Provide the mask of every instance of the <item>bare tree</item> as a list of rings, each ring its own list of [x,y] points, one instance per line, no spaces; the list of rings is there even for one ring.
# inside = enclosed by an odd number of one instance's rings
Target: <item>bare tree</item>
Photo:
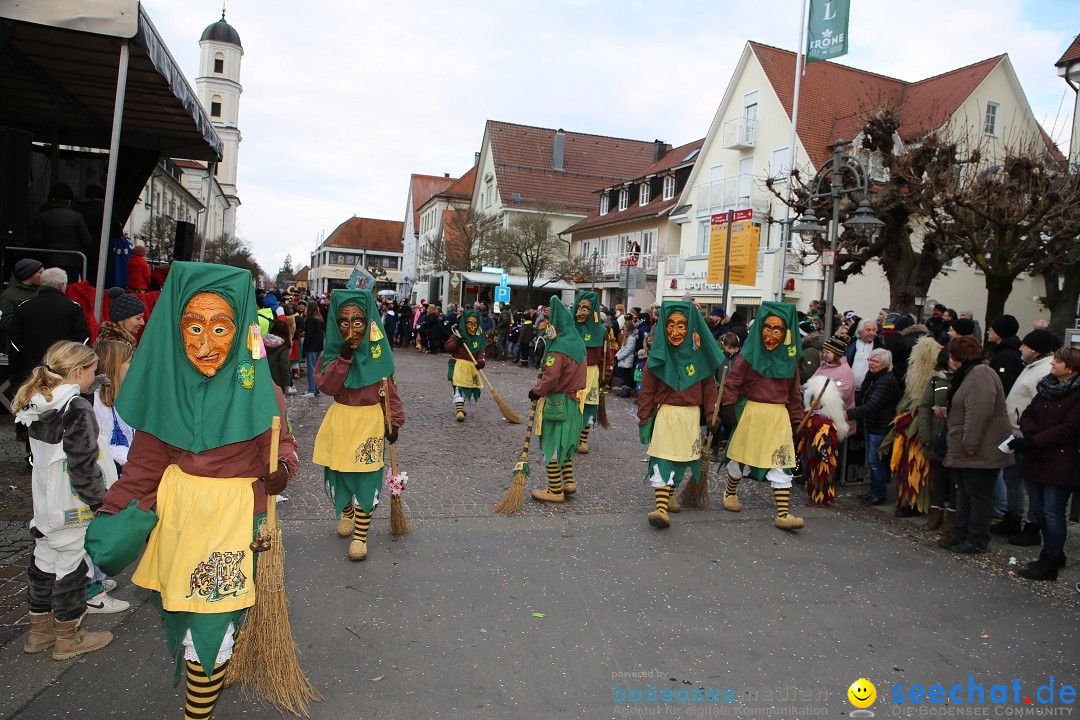
[[[537,280],[543,275],[549,273],[561,259],[561,242],[552,232],[548,209],[542,209],[539,213],[516,215],[506,229],[492,236],[490,242],[492,260],[505,267],[518,269],[526,278],[526,302],[531,305]]]
[[[203,262],[226,265],[247,269],[251,272],[256,281],[261,282],[265,274],[253,256],[250,245],[247,241],[228,234],[222,234],[207,244]]]
[[[428,270],[432,273],[439,273],[449,269],[443,231],[440,227],[436,232],[429,234],[421,243],[418,255],[418,263],[420,268]]]
[[[1072,213],[1060,216],[1049,222],[1044,230],[1050,250],[1046,255],[1054,261],[1042,263],[1039,271],[1045,283],[1045,296],[1040,300],[1051,312],[1049,329],[1059,337],[1063,337],[1065,329],[1073,326],[1078,315],[1078,304],[1080,300],[1080,205],[1076,205]],[[1066,182],[1074,185],[1080,183],[1080,174],[1074,166]]]
[[[443,246],[446,257],[447,269],[459,271],[476,271],[492,257],[490,247],[493,240],[502,230],[500,217],[471,208],[465,209],[447,209],[444,213]]]
[[[923,237],[919,243],[913,236],[914,227],[922,224],[924,208],[935,191],[924,182],[929,175],[952,170],[955,145],[941,143],[931,136],[916,147],[905,150],[899,139],[900,120],[896,109],[883,106],[865,111],[865,124],[853,153],[869,164],[871,188],[867,199],[876,216],[886,224],[872,238],[864,239],[841,227],[836,260],[836,280],[842,282],[861,273],[872,260],[879,263],[889,283],[889,307],[902,312],[915,312],[914,296],[926,294],[931,283],[954,253],[935,236]],[[832,218],[832,201],[828,198],[812,200],[811,178],[797,168],[791,172],[792,194],[790,205],[797,214],[810,209],[820,218]],[[809,243],[804,255],[804,265],[813,262],[829,245],[829,238],[823,235]],[[841,202],[841,223],[850,217],[861,198],[847,195]],[[769,178],[765,185],[782,201],[788,202],[787,189]]]
[[[174,253],[175,239],[175,222],[172,218],[165,215],[158,215],[147,219],[135,235],[135,239],[143,242],[147,249],[147,261],[154,264],[166,264],[172,262]]]
[[[987,149],[976,144],[962,161],[959,172],[937,174],[929,179],[935,190],[935,212],[929,213],[928,232],[950,247],[968,263],[982,271],[987,292],[986,324],[1002,315],[1016,279],[1022,273],[1072,260],[1072,243],[1051,242],[1046,230],[1059,224],[1069,227],[1080,203],[1080,187],[1068,173],[1060,158],[1056,157],[1043,139],[1012,147],[1006,146],[992,164],[986,163]]]

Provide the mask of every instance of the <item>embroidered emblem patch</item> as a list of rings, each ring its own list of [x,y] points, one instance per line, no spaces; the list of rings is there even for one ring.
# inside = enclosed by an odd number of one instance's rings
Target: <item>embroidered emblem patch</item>
[[[252,389],[255,384],[255,370],[253,364],[248,361],[242,361],[237,368],[237,379],[243,388],[248,389]]]
[[[383,438],[378,438],[372,437],[366,439],[364,443],[356,448],[354,455],[354,462],[361,464],[373,464],[383,457]]]
[[[693,363],[686,366],[686,373],[688,377],[693,377],[696,373],[696,369]]]
[[[555,357],[553,353],[549,353],[545,360],[545,365],[549,367],[555,364]]]
[[[586,332],[583,336],[583,340],[587,342],[591,340],[591,333]]]
[[[244,550],[235,552],[213,552],[206,561],[200,562],[191,574],[189,584],[190,593],[186,599],[197,596],[209,603],[215,602],[242,594],[249,590],[248,580],[242,569],[241,564],[245,556]]]
[[[373,345],[371,348],[371,359],[377,359],[381,357],[382,353],[381,345]]]
[[[788,349],[787,353],[789,357],[796,357],[797,354],[796,349],[792,344]]]

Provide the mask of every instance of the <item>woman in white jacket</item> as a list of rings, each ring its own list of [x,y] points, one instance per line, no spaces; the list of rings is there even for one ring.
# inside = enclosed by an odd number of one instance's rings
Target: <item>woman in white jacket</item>
[[[618,370],[618,376],[624,381],[624,385],[630,390],[632,395],[637,395],[634,391],[634,366],[637,358],[636,349],[637,336],[632,315],[625,316],[619,336],[620,342],[620,348],[616,353],[616,359]]]

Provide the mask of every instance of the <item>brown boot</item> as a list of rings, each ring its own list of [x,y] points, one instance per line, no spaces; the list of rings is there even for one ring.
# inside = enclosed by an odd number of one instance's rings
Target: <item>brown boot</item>
[[[39,653],[53,647],[56,642],[56,635],[53,616],[51,612],[45,613],[36,613],[30,612],[31,628],[23,649],[27,653]]]
[[[938,535],[941,537],[949,537],[951,533],[954,524],[956,512],[954,508],[946,508],[944,511],[943,521],[938,530]]]
[[[113,640],[113,634],[107,631],[97,632],[88,632],[84,625],[86,614],[75,620],[55,622],[56,636],[56,641],[52,656],[54,660],[66,660],[103,648]]]
[[[933,531],[937,530],[942,526],[944,519],[944,514],[942,508],[934,506],[930,506],[927,522],[922,526],[922,530],[927,531]]]

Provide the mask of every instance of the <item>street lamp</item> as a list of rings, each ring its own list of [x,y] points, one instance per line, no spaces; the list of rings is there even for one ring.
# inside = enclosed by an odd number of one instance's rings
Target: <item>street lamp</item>
[[[810,204],[828,198],[832,199],[832,222],[828,225],[829,239],[829,250],[822,253],[822,264],[827,267],[827,291],[825,319],[825,338],[832,337],[836,257],[838,247],[840,202],[843,197],[859,193],[862,198],[855,212],[843,225],[863,240],[870,237],[886,224],[876,217],[867,200],[869,181],[866,170],[857,157],[842,150],[848,144],[843,140],[838,140],[833,147],[833,157],[820,167],[809,183],[810,193],[808,199]],[[827,230],[809,208],[803,215],[801,221],[792,228],[809,242],[824,234]]]
[[[923,310],[926,303],[926,295],[922,294],[916,294],[913,299],[914,304],[917,310],[917,323],[922,323]]]

